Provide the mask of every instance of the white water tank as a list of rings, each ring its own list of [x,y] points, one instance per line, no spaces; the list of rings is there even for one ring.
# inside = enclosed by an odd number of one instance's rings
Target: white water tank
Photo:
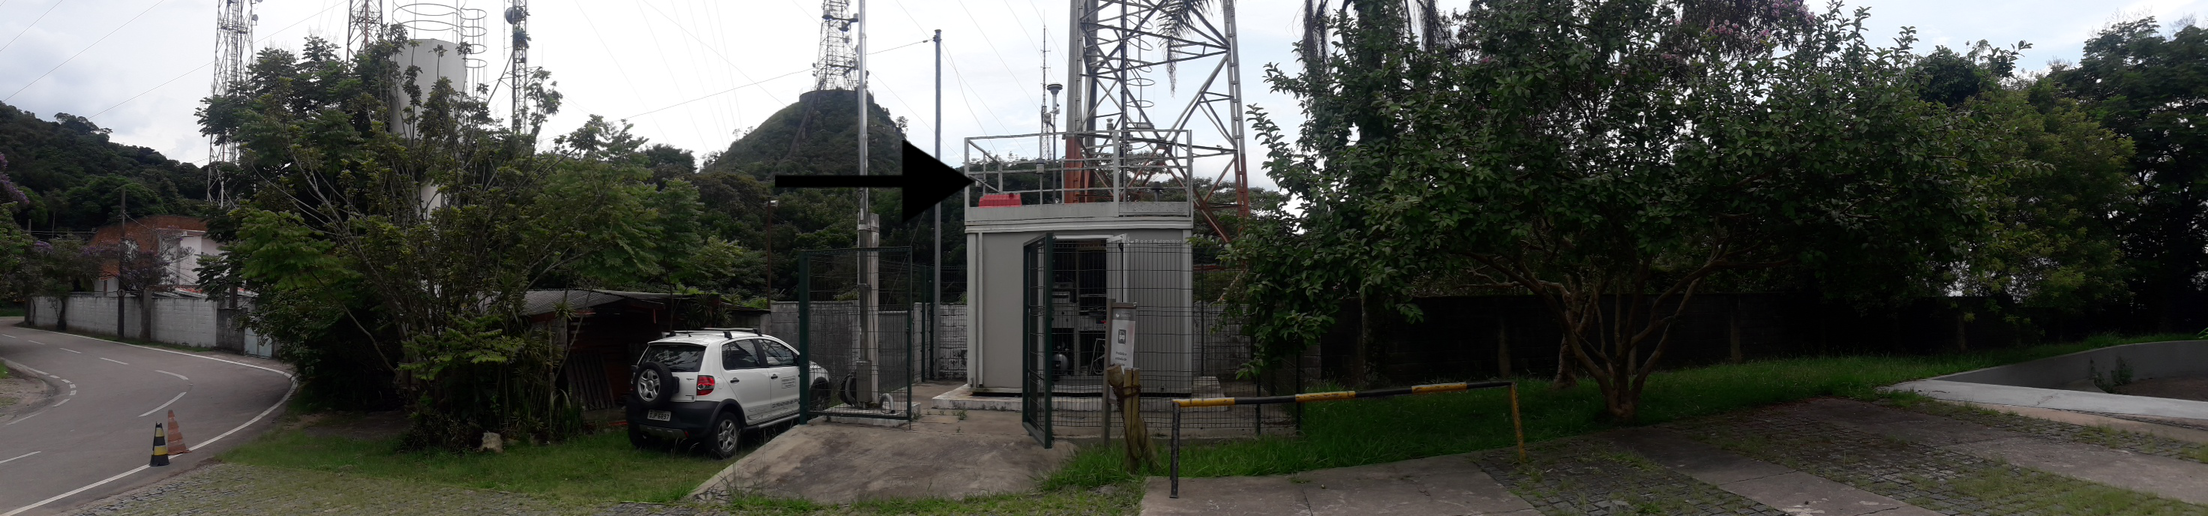
[[[407,42],[394,57],[403,77],[413,68],[420,68],[411,83],[419,90],[419,102],[427,103],[439,79],[449,80],[457,93],[465,95],[469,88],[465,54],[460,44],[438,39],[414,39]],[[414,137],[414,126],[407,114],[416,99],[408,94],[403,81],[393,95],[391,126],[394,132],[403,136]]]

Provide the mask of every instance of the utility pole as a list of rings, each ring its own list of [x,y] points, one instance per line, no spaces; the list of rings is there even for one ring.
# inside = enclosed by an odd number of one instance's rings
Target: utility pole
[[[861,405],[871,405],[879,393],[879,285],[879,255],[872,251],[857,252],[859,260],[860,313],[859,330],[861,351],[855,368],[866,377],[859,384]],[[853,17],[857,39],[856,50],[857,77],[855,91],[858,119],[858,169],[860,177],[868,175],[870,155],[868,150],[870,107],[868,91],[867,48],[867,30],[870,20],[866,17],[866,0],[858,0]],[[869,249],[878,247],[878,220],[871,211],[870,188],[861,188],[858,219],[858,248]]]
[[[119,208],[118,239],[116,246],[118,260],[115,271],[115,291],[117,299],[116,328],[116,335],[118,339],[125,338],[125,302],[123,292],[123,275],[127,251],[124,243],[127,239],[127,189],[119,190],[120,200]],[[64,297],[63,302],[68,301]]]
[[[932,365],[927,373],[933,374],[934,347],[940,345],[939,324],[941,316],[940,309],[942,299],[942,219],[943,203],[939,201],[935,206],[933,223],[934,237],[930,262],[933,266],[931,284],[931,306],[928,324],[931,345],[926,363]],[[941,151],[942,135],[942,103],[941,30],[936,29],[932,38],[935,49],[935,106],[934,155],[940,160],[943,155]]]

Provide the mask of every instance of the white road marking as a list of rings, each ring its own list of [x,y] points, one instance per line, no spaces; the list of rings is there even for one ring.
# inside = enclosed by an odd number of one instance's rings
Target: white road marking
[[[56,403],[48,408],[57,408],[62,405],[74,398],[69,398],[65,397],[65,398]]]
[[[36,416],[41,414],[45,411],[41,410],[14,420],[10,422],[5,425],[0,425],[1,426],[11,426],[14,424],[18,423]]]
[[[14,516],[56,501],[111,482],[150,468],[150,465],[141,465],[136,468],[114,476],[41,501],[36,503],[15,509],[6,513],[0,513],[0,516]]]
[[[176,402],[189,392],[189,391],[179,393],[169,401],[147,412],[140,415],[141,418],[158,412]]]
[[[4,460],[0,460],[0,464],[5,464],[5,463],[20,459],[31,456],[41,453],[41,451],[35,451]]]
[[[54,377],[54,375],[32,368],[20,363],[10,360],[0,359],[0,362],[3,362],[11,367],[24,370],[34,374]]]
[[[0,334],[0,336],[4,336],[8,338],[15,339],[19,338],[17,337],[12,335],[8,335]]]
[[[200,358],[268,371],[284,376],[290,381],[291,385],[280,399],[250,420],[220,435],[197,444],[196,448],[204,450],[210,445],[250,426],[264,419],[276,409],[282,407],[297,388],[297,380],[293,375],[276,369],[250,364],[217,358],[143,346],[136,346],[144,349]],[[47,499],[0,514],[0,516],[14,516],[46,505],[53,502],[112,482],[147,469],[151,466],[139,466],[133,469],[108,478]],[[48,331],[46,333],[74,336],[76,335]],[[80,337],[86,339],[113,342],[85,337]]]
[[[69,352],[81,354],[82,352],[78,351],[68,348],[59,348]]]
[[[128,363],[104,357],[100,357],[101,360],[109,361],[115,363],[123,365],[129,365]]]
[[[165,374],[176,377],[182,380],[189,382],[191,380],[183,375],[175,373],[162,370],[155,370],[157,372]]]

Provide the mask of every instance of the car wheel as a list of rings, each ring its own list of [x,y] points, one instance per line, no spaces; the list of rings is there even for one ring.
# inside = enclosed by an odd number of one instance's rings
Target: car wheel
[[[742,443],[741,438],[744,429],[738,417],[732,412],[724,411],[716,414],[711,426],[711,433],[709,437],[709,451],[713,457],[724,460],[735,457]]]
[[[635,394],[646,408],[663,408],[675,395],[676,379],[669,368],[661,363],[652,362],[639,365],[632,375],[632,384]]]
[[[824,379],[816,379],[813,383],[810,394],[810,410],[817,411],[828,408],[834,404],[834,392],[830,382]]]
[[[856,397],[858,388],[857,377],[855,375],[845,377],[841,383],[841,388],[838,389],[837,398],[846,405],[854,408],[859,406],[859,401]]]

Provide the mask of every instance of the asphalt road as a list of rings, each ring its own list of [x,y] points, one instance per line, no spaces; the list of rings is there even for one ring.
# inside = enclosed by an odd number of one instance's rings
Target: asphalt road
[[[55,394],[41,402],[12,407],[0,419],[0,516],[54,514],[167,478],[267,430],[295,385],[290,375],[275,363],[218,353],[191,353],[139,346],[14,326],[21,318],[0,318],[0,357],[19,372],[39,375]],[[190,453],[171,457],[169,467],[149,467],[155,423],[166,423],[169,411],[174,411]]]

